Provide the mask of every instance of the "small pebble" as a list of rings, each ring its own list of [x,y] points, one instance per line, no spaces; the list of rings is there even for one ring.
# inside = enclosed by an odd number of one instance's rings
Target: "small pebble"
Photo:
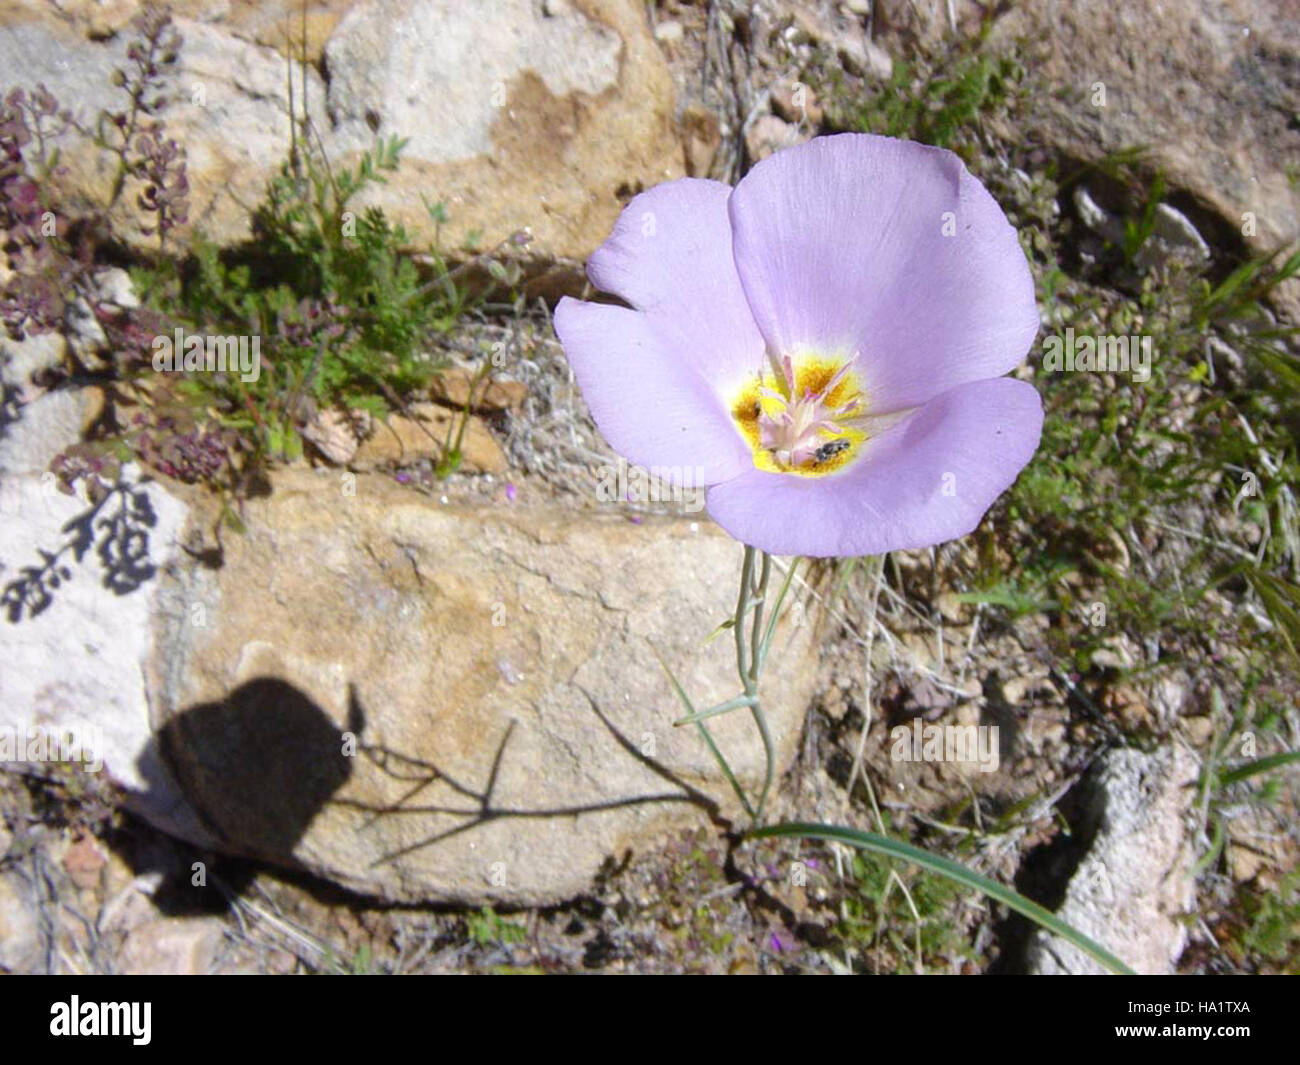
[[[662,43],[673,43],[681,41],[684,35],[684,30],[682,24],[674,20],[670,20],[661,23],[655,28],[654,35],[657,40]]]

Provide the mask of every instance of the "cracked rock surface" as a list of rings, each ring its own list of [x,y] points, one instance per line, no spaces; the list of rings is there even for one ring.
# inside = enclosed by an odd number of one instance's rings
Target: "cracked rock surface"
[[[619,514],[494,505],[446,505],[363,475],[346,495],[339,474],[290,469],[276,476],[273,494],[246,505],[246,535],[226,537],[220,568],[187,562],[162,579],[151,682],[152,710],[162,753],[208,828],[230,849],[306,869],[364,893],[388,899],[543,904],[585,892],[603,863],[669,831],[738,811],[696,730],[671,726],[684,713],[655,658],[656,649],[701,708],[736,695],[734,649],[729,638],[701,644],[732,609],[739,548],[707,522],[672,515],[632,524]],[[792,760],[814,683],[813,624],[797,609],[779,629],[763,693],[781,766]],[[710,722],[740,779],[752,786],[762,776],[761,748],[748,715],[737,712]],[[211,516],[196,507],[190,529],[211,529]]]

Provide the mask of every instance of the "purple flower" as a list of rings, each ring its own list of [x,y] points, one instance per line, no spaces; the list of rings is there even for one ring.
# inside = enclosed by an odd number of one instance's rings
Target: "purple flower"
[[[1033,386],[1004,376],[1024,358],[1039,328],[1032,278],[1014,230],[987,191],[949,151],[877,136],[844,133],[787,149],[758,164],[736,187],[694,178],[670,182],[635,197],[587,266],[592,283],[630,306],[560,300],[554,325],[597,424],[614,449],[632,462],[666,471],[689,470],[703,478],[710,515],[737,540],[776,555],[848,556],[927,546],[967,534],[1030,459],[1039,441],[1043,407]]]

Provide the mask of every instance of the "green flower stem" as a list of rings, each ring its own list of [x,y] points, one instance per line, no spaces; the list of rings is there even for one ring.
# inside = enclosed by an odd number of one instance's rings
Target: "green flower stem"
[[[715,636],[730,626],[735,642],[737,670],[743,690],[742,694],[698,712],[661,657],[660,661],[688,715],[673,722],[678,726],[693,724],[698,728],[709,749],[755,827],[760,824],[775,777],[775,750],[769,727],[758,694],[761,673],[773,638],[781,609],[791,585],[798,559],[792,559],[776,599],[768,613],[768,593],[773,565],[771,555],[746,545],[735,612],[729,621],[715,630]],[[763,744],[765,755],[764,781],[757,803],[751,802],[705,725],[707,719],[745,707],[749,708]],[[753,615],[747,630],[746,619],[752,610]]]
[[[749,650],[750,659],[748,673],[751,680],[757,685],[760,668],[759,657],[763,629],[762,625],[763,615],[766,605],[766,595],[771,573],[771,558],[765,551],[762,555],[761,574],[755,591],[756,595]]]
[[[744,619],[749,607],[749,601],[752,593],[751,584],[754,566],[755,548],[745,545],[739,594],[732,627],[735,642],[738,672],[743,684],[747,679],[749,670],[745,650],[745,642]],[[752,694],[747,686],[745,694]]]
[[[737,604],[733,624],[738,672],[745,696],[752,699],[749,708],[763,743],[765,756],[764,782],[753,815],[755,825],[760,824],[774,777],[775,753],[769,727],[757,695],[760,678],[764,604],[771,573],[771,557],[764,551],[757,579],[755,575],[756,549],[746,544]],[[747,646],[745,624],[745,616],[752,606],[753,614],[751,635]]]

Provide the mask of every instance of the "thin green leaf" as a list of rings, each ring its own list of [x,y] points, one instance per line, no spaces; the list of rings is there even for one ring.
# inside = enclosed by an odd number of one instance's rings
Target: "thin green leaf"
[[[754,817],[754,810],[725,757],[717,746],[703,721],[697,721],[696,725],[707,746],[719,765],[725,777],[750,817]],[[676,695],[691,715],[696,713],[693,704],[656,647],[651,643],[651,648],[665,673]]]
[[[1286,581],[1246,565],[1241,572],[1258,596],[1270,618],[1276,625],[1291,654],[1300,658],[1300,588]]]
[[[1064,939],[1115,974],[1136,975],[1130,968],[1094,941],[1066,924],[1050,912],[1008,887],[970,870],[958,863],[930,853],[917,847],[876,834],[839,826],[810,823],[785,823],[754,830],[749,835],[758,838],[807,838],[839,843],[911,862],[969,888],[982,892],[1035,922],[1041,927]]]
[[[1217,817],[1214,821],[1214,830],[1210,848],[1206,853],[1195,865],[1192,872],[1193,879],[1198,878],[1202,873],[1216,862],[1222,850],[1225,839],[1225,832],[1222,819]]]
[[[1218,774],[1219,783],[1226,786],[1289,764],[1300,762],[1300,751],[1288,751],[1277,754],[1256,759],[1242,766]]]
[[[729,617],[717,626],[703,642],[702,646],[707,646],[721,635],[734,627],[735,621],[734,617]]]
[[[758,701],[758,697],[750,695],[741,695],[705,710],[696,712],[673,722],[674,726],[680,726],[699,722],[734,710],[754,706]]]
[[[801,559],[797,557],[791,559],[788,565],[786,574],[774,604],[757,652],[757,669],[761,671],[769,650],[784,601],[791,585],[797,567]]]

